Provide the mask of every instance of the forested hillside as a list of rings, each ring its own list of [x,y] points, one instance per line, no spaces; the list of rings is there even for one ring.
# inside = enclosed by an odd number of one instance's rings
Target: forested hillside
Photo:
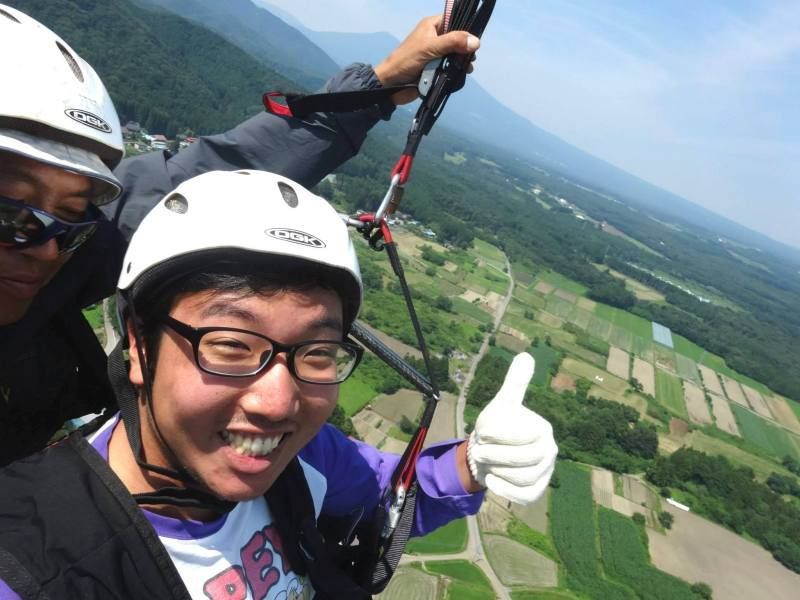
[[[111,93],[122,121],[136,120],[153,133],[163,133],[172,138],[177,131],[189,128],[198,133],[209,133],[230,127],[262,109],[259,98],[266,89],[302,87],[269,69],[216,34],[174,15],[145,10],[126,0],[10,0],[9,4],[44,22],[56,31],[95,67]]]
[[[800,290],[797,267],[745,246],[718,239],[715,234],[656,211],[646,214],[608,195],[601,195],[496,148],[484,146],[438,128],[422,146],[402,208],[435,230],[440,240],[464,247],[477,235],[498,244],[514,260],[536,269],[551,268],[587,285],[590,297],[662,322],[676,332],[725,358],[731,367],[762,382],[774,390],[800,401],[800,372],[794,363],[800,354],[800,319],[795,306]],[[198,133],[222,130],[260,110],[260,96],[265,89],[302,87],[277,74],[219,36],[173,15],[148,11],[126,0],[11,0],[13,4],[53,27],[94,65],[108,85],[123,120],[135,119],[153,132],[170,134],[188,128]],[[399,154],[408,122],[400,112],[391,123],[377,127],[361,154],[343,167],[334,187],[327,183],[324,192],[352,209],[374,207],[385,191],[391,166]],[[666,292],[668,304],[637,300],[618,279],[594,266],[603,263]],[[723,302],[706,302],[664,281],[670,279],[696,283]]]

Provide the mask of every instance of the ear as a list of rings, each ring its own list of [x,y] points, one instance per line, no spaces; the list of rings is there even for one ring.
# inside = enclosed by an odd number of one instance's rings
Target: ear
[[[136,338],[133,331],[133,327],[131,319],[127,319],[126,324],[127,334],[129,342],[129,361],[130,363],[129,378],[132,384],[137,387],[144,386],[144,379],[139,354],[139,350]]]

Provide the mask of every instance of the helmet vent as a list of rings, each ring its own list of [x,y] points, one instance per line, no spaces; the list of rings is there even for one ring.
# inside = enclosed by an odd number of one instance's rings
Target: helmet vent
[[[80,82],[84,82],[84,77],[82,72],[77,62],[70,52],[59,42],[55,42],[58,48],[65,60],[75,76]]]
[[[178,214],[184,214],[188,212],[188,200],[182,195],[176,193],[167,198],[164,203],[166,209]]]
[[[0,8],[0,15],[4,16],[10,20],[20,24],[20,22],[16,17],[11,14]]]
[[[282,196],[287,205],[291,208],[297,208],[299,201],[297,194],[293,188],[289,185],[283,182],[278,182],[278,186]]]

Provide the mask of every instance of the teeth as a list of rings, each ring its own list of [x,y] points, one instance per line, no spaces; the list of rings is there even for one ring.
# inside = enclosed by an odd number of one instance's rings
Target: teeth
[[[282,435],[266,437],[243,435],[223,431],[221,434],[223,438],[238,454],[246,456],[266,456],[275,449],[282,439]]]

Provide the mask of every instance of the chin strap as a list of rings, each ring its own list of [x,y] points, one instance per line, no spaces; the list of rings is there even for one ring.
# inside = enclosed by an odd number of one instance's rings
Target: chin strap
[[[172,468],[152,464],[143,459],[141,439],[141,425],[139,417],[139,397],[129,379],[128,368],[123,354],[124,340],[120,340],[108,358],[108,376],[117,399],[123,424],[136,462],[142,469],[182,482],[185,486],[164,486],[152,492],[132,495],[138,504],[147,505],[163,504],[184,507],[203,508],[222,513],[230,512],[237,503],[223,500],[199,487],[200,482],[182,467]],[[152,375],[144,353],[143,339],[139,330],[138,320],[132,298],[125,293],[124,299],[130,312],[133,333],[136,343],[137,352],[144,382],[141,392],[144,396],[149,420],[166,457],[175,457],[174,452],[161,434],[152,407]]]

